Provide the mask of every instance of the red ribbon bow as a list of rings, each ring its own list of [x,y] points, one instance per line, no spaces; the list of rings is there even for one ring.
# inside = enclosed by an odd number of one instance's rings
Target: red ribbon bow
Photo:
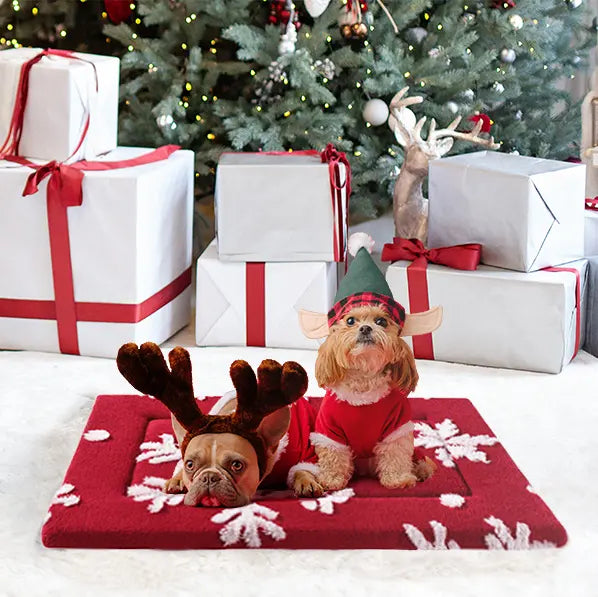
[[[594,211],[598,211],[598,197],[593,198],[595,199],[589,199],[589,198],[585,200],[585,209]]]
[[[423,243],[417,239],[394,238],[392,243],[384,244],[381,260],[393,262],[401,260],[406,260],[421,263],[434,263],[456,269],[472,271],[476,270],[480,262],[482,245],[473,243],[440,248],[426,249]]]
[[[414,262],[407,268],[407,274],[409,301],[411,313],[417,313],[424,312],[430,309],[427,275],[427,266],[429,262],[446,266],[454,269],[467,270],[471,271],[476,270],[480,262],[482,245],[478,244],[468,244],[432,249],[426,249],[423,243],[417,239],[406,239],[397,237],[393,239],[393,243],[385,244],[382,253],[382,261],[392,261],[406,260]],[[432,334],[412,337],[414,356],[420,358],[434,360],[434,354]]]
[[[76,56],[71,51],[65,50],[46,49],[24,63],[21,67],[12,116],[7,135],[0,148],[0,159],[4,159],[7,156],[18,155],[20,142],[22,137],[25,113],[27,105],[29,86],[29,78],[31,69],[46,56],[54,56],[82,61],[91,65],[93,69],[95,77],[96,93],[98,89],[98,80],[96,68],[92,62]],[[88,111],[86,120],[83,127],[80,139],[71,157],[77,153],[83,143],[89,129],[90,115]]]

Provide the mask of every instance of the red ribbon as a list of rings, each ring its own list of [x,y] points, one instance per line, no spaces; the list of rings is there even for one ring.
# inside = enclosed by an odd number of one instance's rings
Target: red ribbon
[[[328,144],[321,153],[316,150],[301,150],[289,152],[285,151],[274,151],[262,152],[267,155],[303,155],[320,157],[322,163],[327,163],[329,167],[329,173],[333,214],[333,222],[337,225],[333,230],[333,239],[334,261],[338,262],[344,261],[347,266],[347,249],[344,232],[348,225],[348,213],[349,201],[352,190],[351,183],[351,167],[345,153],[337,150],[332,144]],[[345,165],[345,181],[340,184],[340,164]],[[345,189],[345,217],[343,220],[343,189]]]
[[[265,322],[266,313],[265,302],[265,263],[261,262],[253,262],[251,263],[246,263],[246,346],[252,346],[263,347],[266,345]]]
[[[79,355],[77,327],[80,313],[79,305],[98,305],[94,303],[75,303],[67,208],[81,205],[83,200],[82,186],[84,171],[100,171],[127,168],[162,161],[178,150],[178,146],[171,145],[161,147],[139,157],[118,161],[94,162],[82,161],[71,164],[52,162],[40,166],[20,157],[10,157],[6,159],[34,169],[33,173],[28,177],[23,195],[30,195],[38,191],[38,186],[44,179],[49,177],[46,196],[52,268],[55,299],[53,308],[57,323],[60,352]],[[117,305],[111,305],[104,313],[110,315],[115,314]],[[14,301],[6,304],[12,309],[19,305]],[[24,301],[28,303],[46,303],[46,301]],[[33,305],[23,307],[26,312]],[[167,293],[171,291],[162,290]]]
[[[24,63],[21,67],[12,116],[7,135],[0,148],[0,159],[4,159],[7,156],[15,156],[19,154],[19,147],[23,131],[24,120],[27,103],[29,88],[29,78],[32,67],[46,56],[53,56],[77,60],[88,63],[92,66],[95,75],[96,93],[98,89],[98,80],[96,68],[92,62],[76,56],[71,51],[65,50],[46,49]],[[83,143],[88,131],[90,122],[90,113],[87,109],[87,115],[78,144],[69,159],[77,153]]]
[[[558,272],[566,272],[573,273],[576,278],[576,336],[574,353],[572,359],[576,357],[579,351],[581,334],[581,276],[579,270],[574,268],[560,267],[549,267],[544,269],[541,271]]]
[[[410,309],[412,313],[424,312],[430,309],[427,270],[428,263],[440,264],[451,268],[470,271],[476,270],[480,262],[482,245],[478,244],[468,244],[432,249],[427,249],[419,239],[411,239],[395,238],[392,243],[384,245],[381,257],[383,261],[395,262],[401,260],[405,260],[414,262],[407,268],[407,274]],[[433,360],[434,355],[432,334],[412,337],[414,356],[418,358]]]
[[[589,210],[598,211],[598,197],[593,198],[595,199],[589,199],[589,198],[585,200],[585,209]]]

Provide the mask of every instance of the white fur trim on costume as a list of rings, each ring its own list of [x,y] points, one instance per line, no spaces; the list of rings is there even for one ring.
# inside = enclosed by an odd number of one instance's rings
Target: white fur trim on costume
[[[384,384],[367,392],[362,392],[352,391],[342,384],[338,386],[329,388],[335,395],[337,399],[348,403],[355,406],[367,405],[376,403],[389,394],[391,390],[391,388],[387,381]]]
[[[287,480],[287,485],[289,488],[293,488],[293,484],[295,473],[299,471],[308,471],[315,475],[319,473],[320,469],[318,465],[313,463],[305,462],[300,462],[290,468],[288,473]]]
[[[348,242],[348,251],[354,258],[359,250],[359,249],[364,248],[371,254],[375,243],[371,236],[364,232],[356,232],[349,237]]]
[[[315,446],[319,446],[337,449],[342,450],[350,450],[349,446],[336,441],[320,433],[312,432],[309,437],[310,442]]]
[[[279,460],[281,456],[286,450],[288,446],[289,440],[289,438],[288,433],[284,433],[286,434],[280,439],[277,449],[274,456],[274,465]]]
[[[231,390],[222,395],[213,406],[210,410],[208,414],[213,415],[219,414],[221,411],[231,400],[236,399],[236,390]]]
[[[391,433],[383,439],[381,443],[388,443],[394,441],[398,439],[406,436],[412,433],[414,429],[414,423],[411,421],[409,421]]]

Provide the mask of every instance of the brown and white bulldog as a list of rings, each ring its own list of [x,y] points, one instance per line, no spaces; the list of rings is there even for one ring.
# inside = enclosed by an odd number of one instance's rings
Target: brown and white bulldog
[[[138,346],[130,342],[120,348],[116,363],[122,374],[137,390],[155,397],[166,405],[172,413],[173,429],[181,449],[183,466],[165,485],[165,491],[172,493],[186,492],[184,503],[191,506],[236,507],[250,503],[258,488],[281,486],[285,483],[299,496],[319,496],[324,491],[316,479],[317,469],[315,452],[308,440],[315,421],[315,412],[303,395],[307,387],[307,375],[301,366],[290,361],[282,365],[272,360],[262,361],[256,376],[249,364],[243,361],[236,361],[231,365],[230,374],[235,390],[224,396],[206,416],[202,413],[193,393],[190,357],[188,352],[179,346],[169,353],[170,371],[158,346],[150,342]]]

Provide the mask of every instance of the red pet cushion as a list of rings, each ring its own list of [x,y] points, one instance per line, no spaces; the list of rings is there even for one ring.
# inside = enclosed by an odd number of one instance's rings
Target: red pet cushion
[[[408,549],[522,549],[563,546],[568,538],[563,527],[532,488],[471,403],[465,399],[412,399],[416,444],[439,465],[434,477],[409,490],[386,490],[374,479],[357,479],[347,488],[316,499],[296,499],[289,490],[259,492],[253,504],[238,509],[192,508],[182,504],[183,496],[162,493],[163,481],[171,477],[180,457],[171,428],[169,411],[159,402],[144,396],[98,396],[84,433],[61,487],[53,499],[41,536],[45,547],[128,548],[161,548],[170,549],[246,547],[317,549],[364,548]],[[201,403],[205,413],[217,398],[209,398]],[[316,406],[320,399],[310,399]]]

